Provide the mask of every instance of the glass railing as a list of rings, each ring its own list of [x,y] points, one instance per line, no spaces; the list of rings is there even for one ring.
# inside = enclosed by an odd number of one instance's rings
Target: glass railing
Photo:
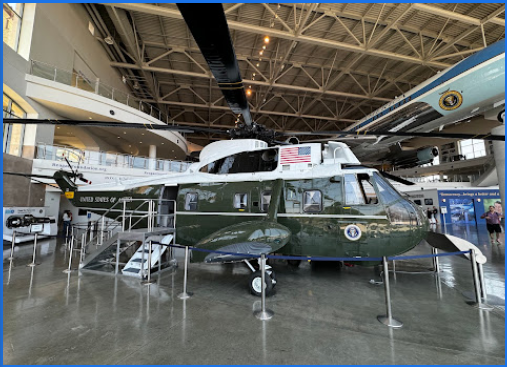
[[[64,161],[64,157],[74,163],[126,168],[153,170],[171,172],[184,172],[192,162],[169,160],[149,158],[102,151],[98,151],[82,150],[66,146],[50,145],[42,143],[38,143],[36,147],[36,159],[60,161]]]
[[[106,98],[123,104],[147,114],[167,124],[173,122],[168,115],[153,106],[130,94],[103,83],[98,80],[90,80],[83,75],[75,72],[66,71],[59,69],[52,65],[44,63],[39,61],[31,60],[30,74],[34,76],[57,82],[99,95]]]

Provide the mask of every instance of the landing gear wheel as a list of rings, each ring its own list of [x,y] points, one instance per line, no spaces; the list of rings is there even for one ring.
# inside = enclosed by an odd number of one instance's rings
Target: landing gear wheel
[[[298,268],[300,266],[301,260],[287,260],[288,265],[293,266],[291,267]]]
[[[260,297],[262,290],[261,286],[262,282],[262,275],[260,271],[256,271],[251,274],[250,278],[249,283],[250,292],[254,295]],[[274,276],[273,271],[270,276],[267,271],[265,274],[265,283],[266,288],[265,290],[266,296],[270,295],[273,289],[273,285],[272,276]]]

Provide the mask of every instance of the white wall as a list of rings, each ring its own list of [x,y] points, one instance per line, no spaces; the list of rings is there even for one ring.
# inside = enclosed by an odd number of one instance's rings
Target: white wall
[[[63,70],[72,71],[76,53],[102,82],[125,92],[129,91],[125,84],[121,81],[121,76],[117,70],[111,67],[109,58],[100,41],[88,31],[88,26],[90,19],[83,5],[79,4],[50,3],[37,4],[30,54],[31,59],[47,63]]]

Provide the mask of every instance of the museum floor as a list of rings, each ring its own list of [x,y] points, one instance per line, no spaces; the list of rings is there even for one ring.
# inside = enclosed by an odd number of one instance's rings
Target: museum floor
[[[40,241],[39,267],[25,267],[31,258],[32,245],[17,246],[13,263],[6,260],[10,247],[4,244],[3,281],[3,364],[505,364],[505,276],[504,245],[490,245],[485,228],[448,226],[447,231],[477,244],[489,260],[484,266],[489,302],[495,307],[491,312],[480,311],[466,304],[462,293],[473,290],[470,262],[454,256],[440,258],[442,271],[439,277],[429,271],[431,258],[396,262],[396,276],[391,274],[391,291],[394,317],[404,322],[403,328],[394,330],[378,322],[376,316],[385,312],[383,287],[369,284],[374,272],[369,268],[345,267],[340,270],[335,263],[304,263],[297,270],[280,261],[274,264],[278,282],[275,295],[267,299],[267,306],[276,313],[271,320],[262,322],[254,317],[252,311],[260,307],[260,300],[248,293],[247,284],[249,272],[244,265],[215,266],[191,264],[189,270],[189,290],[195,294],[185,302],[176,297],[182,290],[183,268],[164,272],[153,286],[142,286],[137,279],[76,272],[64,274],[68,252],[60,240]],[[421,244],[409,254],[430,253],[429,246]]]

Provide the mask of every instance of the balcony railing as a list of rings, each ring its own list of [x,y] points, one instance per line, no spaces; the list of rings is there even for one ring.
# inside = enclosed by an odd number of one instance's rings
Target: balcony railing
[[[184,172],[192,162],[158,159],[113,153],[101,151],[96,151],[82,150],[65,146],[51,145],[42,143],[38,143],[36,149],[36,159],[63,161],[65,156],[71,162],[83,164],[87,164],[114,167],[143,169],[172,172]]]
[[[138,98],[132,95],[103,83],[99,79],[91,80],[83,75],[78,73],[59,69],[52,65],[38,61],[31,60],[30,71],[31,75],[81,89],[123,104],[138,110],[151,116],[167,124],[173,123],[169,116],[150,104],[143,102]]]

